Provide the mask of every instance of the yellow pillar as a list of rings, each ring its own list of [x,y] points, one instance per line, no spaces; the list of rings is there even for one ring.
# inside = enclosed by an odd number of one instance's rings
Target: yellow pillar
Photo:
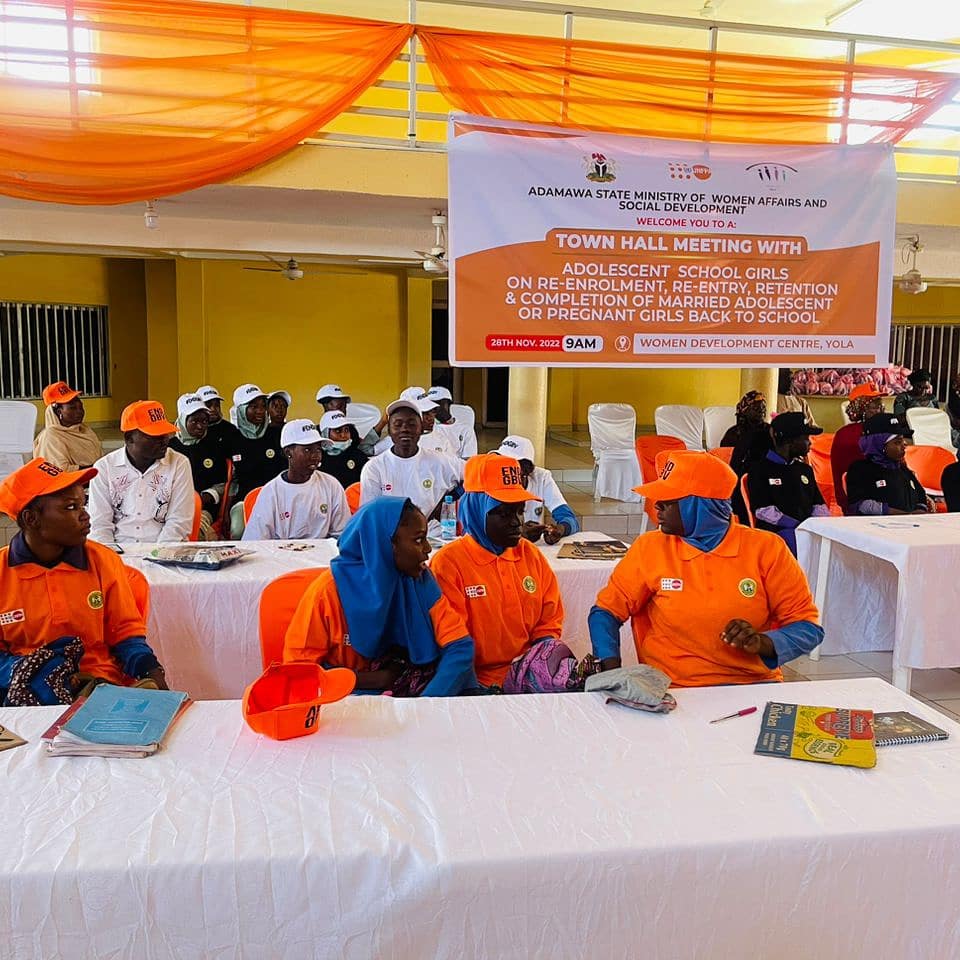
[[[407,277],[405,281],[404,306],[406,319],[406,356],[401,358],[401,389],[414,385],[429,389],[432,384],[432,357],[431,352],[432,336],[433,278]]]
[[[537,464],[543,464],[544,460],[547,425],[547,399],[548,371],[546,367],[514,367],[509,370],[508,433],[526,436],[533,442]]]
[[[169,417],[175,416],[176,400],[180,393],[178,368],[177,279],[176,264],[173,260],[144,260],[147,338],[147,396],[163,403]]]
[[[768,416],[776,410],[777,389],[779,372],[778,368],[742,368],[740,374],[740,396],[752,390],[760,390],[766,396]]]
[[[229,383],[216,383],[215,374],[219,371],[211,370],[205,308],[204,261],[180,259],[176,263],[176,309],[178,353],[177,358],[178,389],[181,393],[211,382],[222,392],[233,390]],[[229,391],[225,395],[224,415],[229,408]]]

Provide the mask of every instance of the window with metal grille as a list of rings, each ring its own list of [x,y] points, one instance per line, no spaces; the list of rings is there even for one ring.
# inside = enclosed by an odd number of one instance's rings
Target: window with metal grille
[[[946,404],[949,387],[954,376],[960,373],[960,324],[896,324],[892,327],[890,356],[891,362],[912,369],[921,368],[932,372],[937,398]]]
[[[0,399],[38,399],[46,385],[62,379],[88,397],[109,396],[108,307],[99,305],[53,304],[0,301]]]

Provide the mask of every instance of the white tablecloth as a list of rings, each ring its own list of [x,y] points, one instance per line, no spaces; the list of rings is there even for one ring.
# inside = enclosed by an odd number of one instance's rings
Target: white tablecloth
[[[199,702],[188,711],[161,754],[141,761],[47,758],[36,742],[0,755],[5,834],[0,850],[0,955],[7,960],[44,958],[146,960],[241,957],[299,960],[306,957],[393,960],[527,958],[774,958],[946,960],[960,955],[960,927],[954,921],[960,881],[960,727],[877,679],[676,691],[679,709],[663,717],[604,705],[601,695],[581,694],[424,701],[354,698],[324,709],[317,735],[277,744],[245,729],[237,702]],[[759,715],[709,726],[707,720],[768,699],[910,711],[950,730],[949,742],[886,748],[872,771],[754,756]],[[0,710],[0,721],[34,742],[57,708]]]
[[[219,571],[203,571],[163,566],[141,559],[154,545],[125,545],[124,561],[141,570],[150,583],[152,601],[147,636],[165,670],[171,687],[188,691],[194,699],[239,699],[247,685],[262,672],[259,638],[259,599],[265,585],[288,571],[308,567],[326,567],[337,551],[334,541],[309,541],[313,548],[299,552],[282,549],[280,541],[245,541],[242,545],[255,553]],[[586,617],[600,589],[605,585],[615,564],[609,561],[557,560],[559,545],[542,547],[558,577],[565,609],[564,639],[579,657],[590,651]],[[628,626],[623,629],[624,664],[637,662]],[[579,533],[574,539],[611,539],[600,533]]]
[[[894,650],[894,662],[911,669],[960,666],[960,643],[957,632],[958,607],[953,572],[960,568],[960,514],[807,519],[798,529],[798,557],[812,588],[816,589],[822,539],[832,542],[822,614],[825,633],[822,653],[845,653],[867,650]]]

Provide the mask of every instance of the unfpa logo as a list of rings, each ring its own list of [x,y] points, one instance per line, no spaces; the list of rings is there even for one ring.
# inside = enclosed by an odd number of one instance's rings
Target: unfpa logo
[[[704,164],[689,164],[683,161],[670,161],[668,164],[668,172],[672,180],[690,180],[694,178],[703,181],[710,179],[712,172],[710,167]]]
[[[612,159],[599,152],[594,152],[588,157],[583,157],[582,161],[586,171],[585,177],[589,181],[599,183],[612,182],[616,180],[616,162]]]

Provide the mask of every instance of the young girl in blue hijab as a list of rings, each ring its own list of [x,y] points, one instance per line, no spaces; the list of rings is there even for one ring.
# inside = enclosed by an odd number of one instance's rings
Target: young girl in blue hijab
[[[443,596],[426,563],[431,550],[427,535],[427,522],[422,512],[407,499],[383,496],[362,507],[346,526],[339,542],[339,554],[303,595],[286,634],[284,662],[307,661],[353,669],[357,673],[359,690],[388,690],[396,695],[451,696],[477,686],[473,670],[474,644],[462,620]]]

